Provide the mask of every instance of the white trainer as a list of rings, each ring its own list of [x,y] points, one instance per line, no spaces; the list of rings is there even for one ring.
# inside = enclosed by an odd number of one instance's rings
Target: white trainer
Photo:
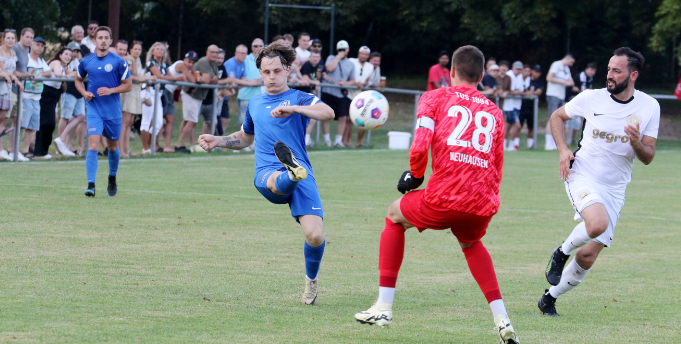
[[[1,159],[10,160],[9,158],[9,154],[8,151],[4,150],[3,150],[1,151],[0,152],[0,157]]]
[[[24,155],[19,152],[18,153],[17,161],[22,162],[26,162],[31,160],[27,158]],[[14,161],[14,155],[13,153],[9,153],[8,156],[8,160]]]
[[[499,314],[495,319],[495,324],[500,336],[501,344],[518,344],[520,343],[516,335],[513,327],[507,314]]]
[[[318,279],[313,280],[309,279],[306,275],[305,280],[305,289],[301,300],[303,304],[308,305],[313,305],[315,304],[318,292]]]
[[[375,324],[380,327],[387,326],[391,325],[392,321],[392,314],[391,305],[386,303],[375,303],[372,307],[365,311],[359,312],[355,314],[356,321],[362,324],[374,325]]]
[[[329,139],[328,141],[325,141],[326,146],[328,147],[332,147],[332,143]]]
[[[67,148],[64,142],[58,137],[53,141],[55,143],[57,150],[57,152],[65,156],[75,156],[75,154]]]

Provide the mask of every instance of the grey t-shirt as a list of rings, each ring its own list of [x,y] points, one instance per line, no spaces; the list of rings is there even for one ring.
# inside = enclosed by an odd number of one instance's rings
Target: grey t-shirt
[[[339,61],[337,66],[332,73],[327,71],[327,75],[336,83],[339,81],[343,81],[354,80],[354,64],[346,58]],[[331,95],[335,96],[339,98],[343,98],[344,96],[339,88],[331,88],[327,87],[322,89],[323,93],[327,93]],[[329,63],[335,59],[335,55],[330,55],[327,59],[325,64]]]
[[[16,71],[23,73],[27,73],[28,59],[29,50],[28,46],[25,50],[21,48],[20,44],[16,43],[12,48],[15,52],[17,56]],[[15,86],[11,89],[14,93],[18,93],[18,88],[19,87]]]

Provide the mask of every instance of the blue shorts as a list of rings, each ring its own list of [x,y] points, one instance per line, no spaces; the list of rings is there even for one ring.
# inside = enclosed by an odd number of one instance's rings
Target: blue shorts
[[[61,118],[68,120],[80,115],[85,115],[85,98],[78,98],[68,93],[64,93],[62,97],[62,107]]]
[[[506,117],[506,122],[509,124],[514,124],[520,121],[519,116],[520,118],[520,110],[518,109],[513,109],[515,110],[507,111],[503,111],[503,113]]]
[[[93,135],[99,135],[103,136],[112,141],[118,141],[120,137],[122,121],[122,118],[115,119],[111,120],[105,120],[98,116],[94,110],[91,108],[86,117],[87,126],[88,130],[88,136]]]
[[[323,218],[323,212],[321,200],[316,184],[315,180],[313,175],[309,174],[307,178],[299,182],[297,187],[293,193],[288,195],[278,195],[271,192],[267,187],[267,181],[269,177],[273,172],[280,171],[287,173],[285,168],[277,169],[266,169],[255,173],[254,184],[256,188],[266,199],[275,204],[288,204],[291,210],[291,214],[298,222],[298,216],[309,215],[316,215]]]

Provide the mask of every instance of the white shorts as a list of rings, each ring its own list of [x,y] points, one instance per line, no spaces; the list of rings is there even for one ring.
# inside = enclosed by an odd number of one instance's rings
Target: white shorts
[[[142,104],[142,119],[141,123],[140,130],[152,133],[152,128],[151,127],[154,110],[154,101],[158,101],[159,103],[157,107],[154,121],[154,133],[159,133],[163,125],[163,108],[161,104],[161,99],[159,96],[158,99],[154,97],[155,91],[153,87],[148,87],[141,91],[140,95],[141,99],[149,98],[153,100],[151,106],[149,106]]]
[[[566,191],[573,206],[576,211],[574,218],[575,222],[583,220],[580,214],[587,207],[598,202],[605,206],[609,219],[609,223],[605,232],[593,240],[609,248],[614,235],[614,230],[622,208],[625,202],[625,192],[626,188],[614,188],[595,182],[584,176],[572,173],[569,179],[565,181]]]
[[[182,101],[183,119],[185,121],[196,123],[198,123],[200,110],[201,110],[202,100],[198,100],[194,98],[190,95],[182,91],[181,96]]]

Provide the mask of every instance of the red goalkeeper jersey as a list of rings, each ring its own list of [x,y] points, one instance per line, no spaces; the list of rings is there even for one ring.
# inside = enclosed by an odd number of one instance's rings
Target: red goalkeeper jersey
[[[410,151],[410,166],[412,175],[417,178],[423,177],[427,166],[429,147],[431,151],[433,172],[425,189],[425,201],[433,205],[481,216],[490,216],[497,213],[499,205],[499,186],[502,178],[504,130],[504,121],[502,113],[495,104],[469,85],[458,85],[453,87],[442,88],[424,93],[420,99],[417,116],[417,128],[415,132],[415,138]]]

